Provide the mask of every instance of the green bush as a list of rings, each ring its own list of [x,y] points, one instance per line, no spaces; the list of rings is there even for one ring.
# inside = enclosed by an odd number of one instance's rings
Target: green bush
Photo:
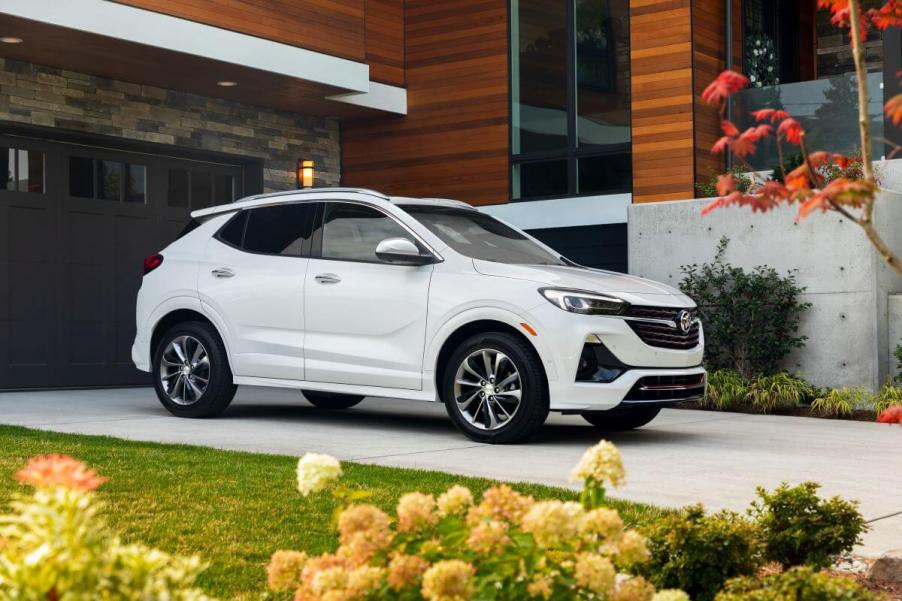
[[[816,494],[820,484],[812,482],[806,482],[793,488],[785,483],[770,493],[760,486],[756,491],[760,500],[754,502],[749,512],[758,524],[765,547],[765,557],[786,567],[804,565],[820,568],[830,566],[833,556],[849,551],[860,542],[860,535],[866,531],[867,527],[856,502],[846,501],[838,497],[823,499]]]
[[[874,396],[870,390],[865,387],[843,387],[824,391],[815,398],[810,407],[811,412],[822,417],[842,417],[851,415],[856,409],[874,406]]]
[[[798,286],[793,272],[781,277],[772,267],[760,266],[749,272],[724,262],[724,256],[729,242],[727,238],[721,238],[712,264],[682,266],[684,277],[680,284],[681,290],[696,301],[705,328],[707,365],[713,370],[728,368],[738,370],[746,380],[760,373],[772,373],[776,371],[781,360],[791,351],[804,346],[806,338],[797,334],[801,316],[811,305],[800,301],[799,296],[805,289]]]
[[[728,410],[745,403],[747,391],[745,382],[740,374],[734,370],[722,369],[709,373],[707,391],[702,406],[718,410]]]
[[[902,384],[902,344],[896,346],[894,353],[897,363],[897,374],[895,380],[900,384]]]
[[[785,572],[771,575],[764,578],[744,577],[730,581],[722,592],[717,595],[716,601],[880,601],[882,597],[869,591],[852,579],[815,572],[809,568],[799,567]]]
[[[717,189],[717,183],[720,172],[712,172],[711,177],[706,181],[700,182],[696,182],[696,191],[699,198],[709,198],[719,196]],[[749,192],[753,182],[751,178],[743,167],[734,167],[728,172],[733,175],[737,182],[737,189],[741,192]]]
[[[729,511],[706,516],[701,504],[684,509],[681,513],[664,516],[645,529],[651,558],[643,567],[645,576],[659,588],[678,588],[684,590],[695,601],[710,601],[730,578],[753,574],[763,564],[763,548],[755,524],[739,515]]]
[[[760,375],[754,378],[748,386],[747,401],[756,409],[765,413],[769,413],[778,408],[794,408],[810,397],[811,389],[809,385],[799,378],[784,372],[780,372],[770,375]]]

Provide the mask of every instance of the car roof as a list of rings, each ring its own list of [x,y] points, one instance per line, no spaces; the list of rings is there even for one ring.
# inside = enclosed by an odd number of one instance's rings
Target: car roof
[[[255,195],[243,198],[230,203],[193,211],[190,216],[197,219],[235,211],[246,208],[291,203],[306,200],[311,202],[325,200],[335,197],[346,200],[361,199],[377,204],[387,203],[396,205],[450,207],[471,209],[476,210],[470,205],[461,201],[447,199],[431,198],[391,197],[376,191],[363,188],[349,188],[334,187],[330,188],[315,188],[277,192]]]

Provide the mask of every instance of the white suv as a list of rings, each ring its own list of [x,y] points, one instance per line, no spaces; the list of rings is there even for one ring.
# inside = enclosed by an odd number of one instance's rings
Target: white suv
[[[550,410],[582,415],[591,424],[606,430],[636,429],[652,420],[663,406],[701,397],[706,387],[702,329],[693,301],[671,287],[636,277],[580,267],[521,231],[459,201],[392,197],[361,189],[324,189],[262,195],[192,213],[193,220],[177,241],[145,261],[145,274],[137,302],[137,334],[131,354],[138,369],[151,372],[159,399],[172,414],[184,417],[210,417],[223,412],[240,384],[300,389],[311,404],[323,409],[346,409],[368,396],[444,402],[453,423],[474,441],[511,443],[537,432]]]

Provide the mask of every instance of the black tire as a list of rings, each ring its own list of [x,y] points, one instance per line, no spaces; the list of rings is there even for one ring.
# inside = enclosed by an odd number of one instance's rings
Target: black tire
[[[452,422],[461,432],[474,441],[493,444],[510,444],[528,439],[541,428],[549,412],[549,401],[548,388],[542,363],[534,349],[526,342],[514,335],[500,332],[492,332],[476,335],[466,340],[455,349],[442,369],[440,393]],[[515,411],[496,429],[487,429],[488,417],[483,410],[483,428],[473,424],[465,415],[455,398],[455,384],[458,370],[462,368],[463,361],[482,350],[503,354],[519,374],[520,401]],[[506,403],[512,403],[511,396],[502,393],[498,397],[488,396],[488,400],[506,398]],[[489,407],[498,407],[501,401],[493,400]],[[506,387],[510,389],[515,385],[510,384]],[[479,387],[468,389],[478,391]]]
[[[626,431],[636,429],[646,425],[656,418],[661,411],[661,407],[647,406],[636,406],[638,407],[620,408],[605,412],[583,413],[582,417],[591,424],[602,431]]]
[[[205,418],[218,416],[226,409],[234,397],[237,387],[233,383],[233,379],[224,345],[219,335],[213,327],[207,323],[194,321],[181,323],[174,326],[165,333],[154,351],[152,366],[152,373],[155,390],[160,401],[169,412],[178,417],[195,418]],[[173,351],[169,350],[170,344],[179,339],[190,346],[190,342],[187,338],[200,342],[208,359],[207,384],[200,395],[176,401],[178,394],[172,394],[164,382],[164,369],[179,370],[170,365]],[[198,372],[196,383],[200,385],[201,374]],[[163,366],[164,356],[167,355],[167,365]],[[176,377],[166,381],[173,381]]]
[[[354,395],[335,393],[312,391],[303,390],[303,394],[307,401],[317,408],[324,410],[342,410],[350,408],[360,403],[365,397],[361,395]]]

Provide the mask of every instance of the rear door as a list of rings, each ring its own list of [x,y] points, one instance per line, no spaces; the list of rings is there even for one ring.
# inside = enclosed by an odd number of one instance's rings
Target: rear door
[[[201,300],[226,326],[234,374],[240,376],[297,380],[304,380],[304,290],[313,221],[317,205],[308,203],[283,204],[240,211],[209,241],[199,270],[198,285]]]
[[[376,245],[385,238],[404,237],[414,240],[414,236],[391,216],[371,206],[347,202],[325,202],[314,238],[313,255],[307,273],[305,288],[305,373],[308,381],[413,389],[422,388],[422,366],[429,288],[434,266],[403,266],[383,263],[375,255]]]

